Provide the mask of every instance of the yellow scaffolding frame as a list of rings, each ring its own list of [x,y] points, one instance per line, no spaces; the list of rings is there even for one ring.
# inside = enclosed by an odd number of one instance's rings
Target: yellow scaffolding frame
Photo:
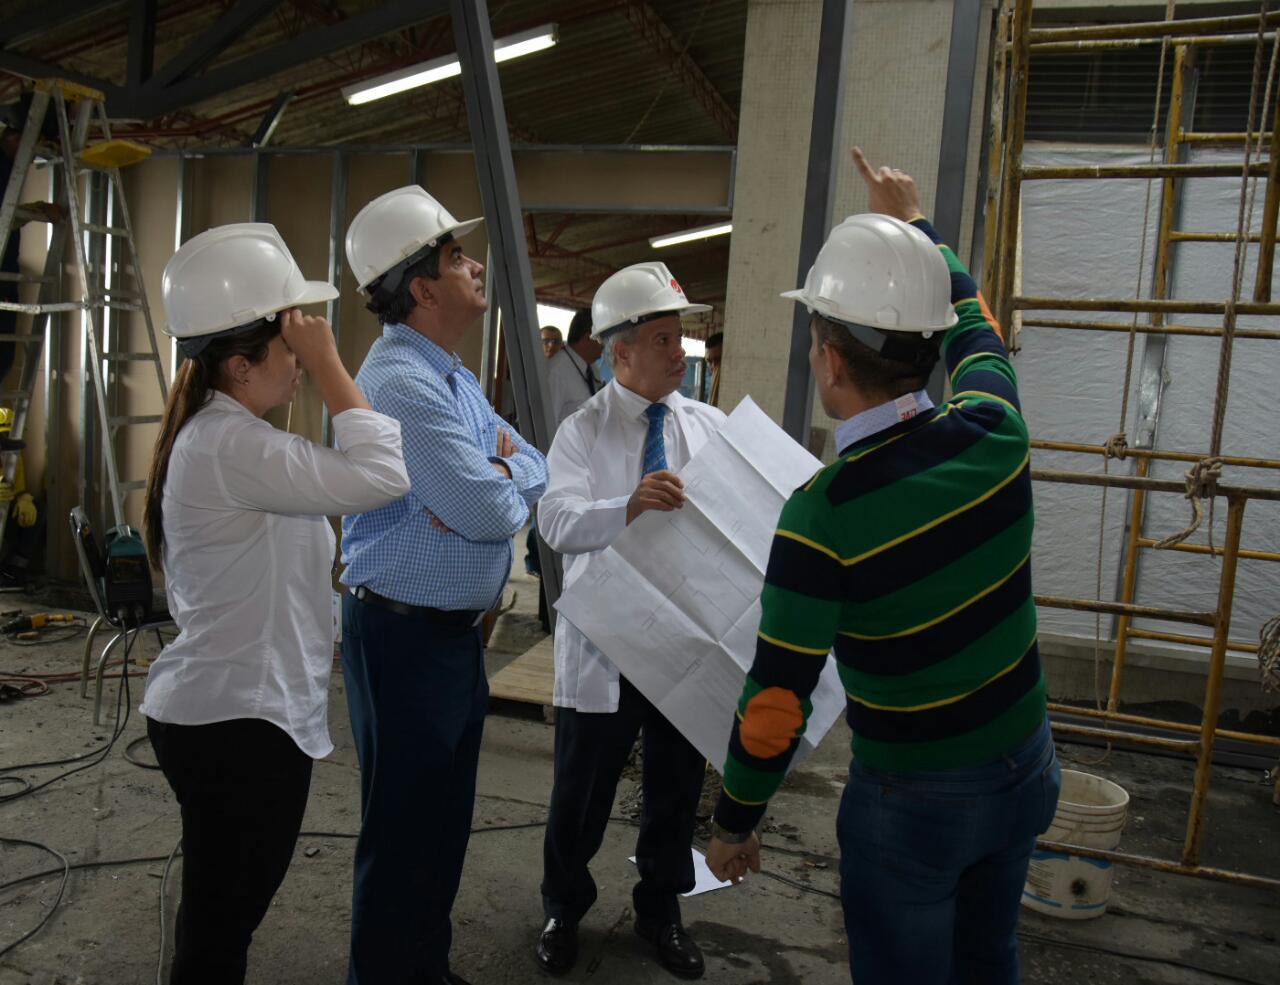
[[[985,255],[993,260],[984,277],[984,288],[1016,353],[1020,331],[1027,328],[1220,337],[1226,367],[1235,338],[1280,340],[1280,331],[1236,328],[1236,315],[1280,315],[1270,296],[1280,198],[1280,93],[1269,132],[1193,133],[1187,92],[1198,48],[1227,44],[1276,42],[1280,11],[1245,15],[1088,26],[1032,28],[1032,0],[1001,0],[993,65],[989,160],[1000,163],[1000,179],[987,189]],[[1229,638],[1238,559],[1280,561],[1280,553],[1241,548],[1244,514],[1249,500],[1280,500],[1280,488],[1250,485],[1227,486],[1213,478],[1201,483],[1200,496],[1226,499],[1227,519],[1224,545],[1161,542],[1141,534],[1148,495],[1158,493],[1188,494],[1188,483],[1151,478],[1152,461],[1209,462],[1257,470],[1280,470],[1279,460],[1220,456],[1221,412],[1227,386],[1223,381],[1216,404],[1211,453],[1125,447],[1123,434],[1104,445],[1033,439],[1034,449],[1136,459],[1133,476],[1032,469],[1033,480],[1132,490],[1118,601],[1036,596],[1037,605],[1118,616],[1107,708],[1097,710],[1050,704],[1052,710],[1100,720],[1098,726],[1054,722],[1055,733],[1184,752],[1196,758],[1195,779],[1181,858],[1176,861],[1041,841],[1044,849],[1280,891],[1280,880],[1200,865],[1215,739],[1247,740],[1280,750],[1280,738],[1217,728],[1227,650],[1257,654],[1259,645]],[[1032,55],[1135,47],[1148,44],[1171,45],[1175,58],[1163,162],[1144,165],[1041,167],[1024,164],[1028,80]],[[1161,179],[1162,189],[1152,298],[1078,299],[1024,296],[1019,292],[1022,182],[1049,179],[1105,180],[1122,178]],[[1210,649],[1201,723],[1190,725],[1123,713],[1119,710],[1129,641],[1136,639],[1157,640]],[[1183,242],[1239,243],[1242,238],[1259,244],[1258,272],[1251,300],[1195,300],[1170,298],[1171,249]],[[1225,176],[1268,179],[1261,232],[1207,233],[1174,229],[1180,182],[1190,179]],[[1135,604],[1136,578],[1140,551],[1159,548],[1221,558],[1216,605],[1211,611],[1190,611]],[[1183,150],[1189,144],[1241,144],[1248,150],[1250,142],[1268,141],[1268,160],[1225,164],[1186,163]],[[1133,313],[1135,324],[1024,316],[1036,310]],[[1136,617],[1208,627],[1210,637],[1133,628]],[[1179,314],[1222,315],[1222,328],[1171,324],[1165,318]],[[1110,727],[1111,723],[1156,727],[1188,738],[1139,734]],[[1150,324],[1136,325],[1138,314],[1149,314]]]

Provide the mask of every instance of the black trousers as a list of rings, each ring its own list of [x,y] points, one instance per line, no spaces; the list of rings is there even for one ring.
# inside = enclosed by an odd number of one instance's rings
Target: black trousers
[[[635,852],[640,878],[632,893],[638,922],[653,927],[680,920],[678,894],[692,890],[695,883],[691,846],[705,770],[705,759],[626,678],[622,679],[619,706],[615,713],[584,713],[568,708],[557,708],[553,789],[544,846],[544,875],[542,889],[545,915],[576,925],[598,896],[588,865],[602,844],[619,780],[637,735],[643,732],[643,809]]]
[[[471,829],[479,755],[489,697],[479,628],[439,625],[421,617],[401,615],[345,594],[343,599],[342,663],[353,736],[361,768],[361,830],[355,853],[351,946],[347,985],[420,985],[439,982],[448,970],[452,936],[451,910],[459,888]]]
[[[157,760],[182,809],[182,897],[175,921],[175,949],[169,985],[238,985],[245,980],[249,944],[289,866],[307,802],[313,762],[282,729],[263,720],[241,719],[199,726],[171,725],[148,719],[148,732]]]

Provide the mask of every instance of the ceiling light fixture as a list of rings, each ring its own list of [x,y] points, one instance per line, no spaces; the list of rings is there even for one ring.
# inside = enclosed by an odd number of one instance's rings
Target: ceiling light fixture
[[[359,105],[462,74],[458,56],[454,54],[420,63],[345,87],[340,91],[349,105]],[[494,41],[494,58],[496,62],[502,62],[552,47],[558,42],[558,30],[556,24],[546,24],[541,26]]]
[[[653,248],[661,248],[731,233],[733,228],[731,222],[726,222],[690,229],[675,233],[649,238],[649,245]]]

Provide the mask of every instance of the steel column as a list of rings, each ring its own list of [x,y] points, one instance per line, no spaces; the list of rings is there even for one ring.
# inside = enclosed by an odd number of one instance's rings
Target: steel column
[[[951,33],[937,181],[934,202],[932,224],[944,242],[959,250],[964,203],[967,199],[965,186],[974,85],[978,67],[983,0],[953,0]],[[947,377],[945,361],[939,360],[930,376],[927,393],[935,403],[941,402]]]
[[[525,437],[546,454],[554,434],[555,423],[550,404],[546,362],[541,351],[532,278],[502,94],[493,53],[493,41],[486,0],[451,0],[452,20],[459,59],[489,242],[494,262],[488,273],[488,282],[503,314],[501,321],[519,417]],[[542,583],[550,607],[558,597],[561,581],[557,558],[541,541]]]
[[[346,154],[340,151],[334,154],[332,168],[329,237],[328,278],[330,283],[339,286],[340,293],[345,234],[345,219],[348,181],[348,162]],[[341,296],[326,303],[326,316],[330,324],[335,341],[341,350],[340,320],[341,306]],[[322,427],[322,440],[327,445],[332,444],[332,426],[330,413],[326,404],[323,408]]]
[[[847,57],[852,35],[852,0],[823,0],[819,32],[815,86],[796,284],[803,283],[830,229],[842,142],[837,138],[843,111]],[[808,360],[810,346],[809,313],[798,303],[794,308],[782,426],[793,439],[807,446],[812,413],[813,383]]]

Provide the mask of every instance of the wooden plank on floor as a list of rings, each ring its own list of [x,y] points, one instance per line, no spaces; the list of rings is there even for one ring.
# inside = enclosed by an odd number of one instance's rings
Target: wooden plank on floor
[[[548,706],[552,704],[554,677],[554,663],[552,637],[546,637],[517,658],[493,676],[489,685],[491,698],[529,703]]]

